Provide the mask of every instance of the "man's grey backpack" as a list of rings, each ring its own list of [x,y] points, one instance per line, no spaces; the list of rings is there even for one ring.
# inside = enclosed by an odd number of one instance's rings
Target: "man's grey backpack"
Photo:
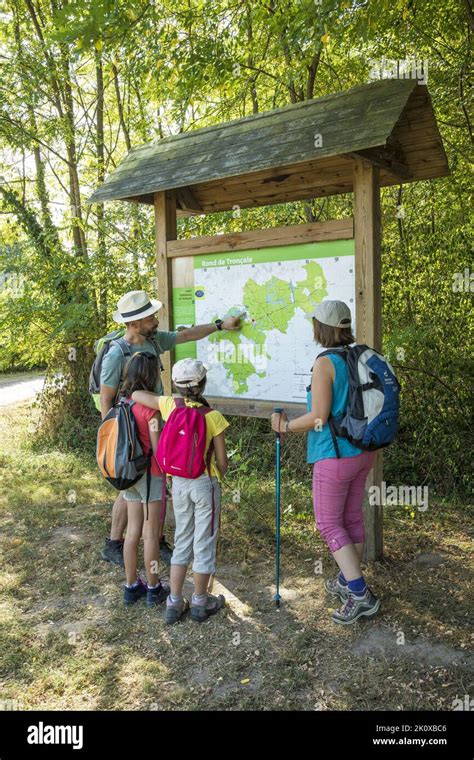
[[[328,421],[337,457],[341,458],[337,441],[338,436],[348,439],[354,446],[363,450],[373,451],[389,445],[397,435],[400,403],[400,385],[388,360],[381,354],[363,343],[352,347],[335,348],[324,351],[318,357],[334,354],[344,359],[348,369],[349,389],[347,409],[341,416],[336,417],[330,416]]]
[[[117,345],[121,349],[123,359],[122,366],[132,354],[129,344],[123,338],[127,328],[120,328],[98,339],[94,344],[94,348],[96,356],[90,371],[89,380],[89,391],[92,396],[96,408],[101,412],[100,399],[100,381],[103,359],[113,345]],[[155,344],[158,355],[163,352],[157,338],[153,337],[149,339]],[[160,361],[160,373],[164,369]]]

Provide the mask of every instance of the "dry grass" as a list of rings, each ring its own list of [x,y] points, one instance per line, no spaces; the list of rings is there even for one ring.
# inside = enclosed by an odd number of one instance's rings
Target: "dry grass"
[[[128,610],[121,605],[122,571],[98,559],[108,527],[113,493],[107,484],[102,483],[90,458],[59,452],[33,454],[26,445],[33,432],[28,406],[19,406],[1,414],[0,435],[2,442],[0,508],[1,533],[0,680],[2,699],[15,700],[22,709],[183,710],[335,710],[451,710],[454,698],[472,694],[469,613],[472,583],[469,567],[469,511],[462,505],[437,504],[411,518],[403,508],[386,510],[386,559],[367,568],[368,581],[383,599],[380,616],[343,629],[330,622],[331,606],[323,591],[323,578],[314,573],[315,562],[321,557],[324,577],[334,572],[334,566],[312,525],[308,485],[284,487],[285,504],[292,503],[292,512],[285,514],[282,553],[282,606],[279,612],[274,607],[274,546],[271,526],[273,491],[271,476],[256,483],[250,476],[240,485],[245,502],[234,504],[231,490],[225,491],[219,569],[214,592],[224,592],[229,602],[225,611],[200,627],[189,620],[173,628],[165,627],[161,613],[139,604]],[[436,554],[440,563],[433,567],[414,560],[418,555]],[[76,491],[76,503],[67,501],[71,488]]]

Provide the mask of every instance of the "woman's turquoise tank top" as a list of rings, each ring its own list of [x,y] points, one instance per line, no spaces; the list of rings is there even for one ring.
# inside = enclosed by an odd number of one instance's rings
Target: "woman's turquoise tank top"
[[[331,353],[328,357],[334,366],[335,376],[333,383],[333,396],[331,410],[332,416],[337,416],[345,412],[347,406],[349,389],[348,370],[344,359]],[[328,422],[318,431],[312,430],[307,433],[307,463],[314,463],[323,459],[337,457]],[[354,446],[346,439],[338,437],[337,441],[341,457],[352,457],[361,454],[361,450]],[[311,392],[310,388],[307,392],[307,399],[308,411],[311,411]]]

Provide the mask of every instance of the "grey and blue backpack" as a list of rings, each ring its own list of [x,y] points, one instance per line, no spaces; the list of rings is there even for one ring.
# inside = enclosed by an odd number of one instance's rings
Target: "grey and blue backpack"
[[[115,345],[119,347],[122,354],[122,373],[127,360],[132,354],[130,347],[124,337],[127,328],[122,327],[98,339],[94,344],[94,349],[96,356],[92,365],[89,377],[89,392],[92,396],[96,408],[100,412],[101,408],[100,403],[100,381],[103,359],[111,347]],[[154,343],[159,356],[162,352],[161,347],[156,337],[149,339]],[[160,372],[163,372],[164,368],[160,360]]]
[[[347,363],[349,386],[348,403],[345,413],[337,417],[330,415],[328,422],[336,452],[336,457],[341,458],[336,437],[346,438],[358,449],[372,451],[385,447],[392,443],[397,434],[400,404],[400,385],[389,362],[383,355],[363,343],[350,347],[329,349],[319,354],[318,358],[331,354],[339,355]]]

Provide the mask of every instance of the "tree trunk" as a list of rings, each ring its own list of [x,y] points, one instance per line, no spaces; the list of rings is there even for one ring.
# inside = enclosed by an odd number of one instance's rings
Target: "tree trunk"
[[[108,266],[105,236],[105,212],[103,203],[97,203],[96,207],[97,223],[97,259],[99,267],[99,292],[98,305],[101,330],[105,331],[107,323],[107,311],[108,301],[107,297],[108,273]],[[97,97],[96,122],[97,180],[99,186],[103,183],[105,176],[104,143],[104,93],[103,70],[101,55],[98,51],[96,55],[96,75]]]

